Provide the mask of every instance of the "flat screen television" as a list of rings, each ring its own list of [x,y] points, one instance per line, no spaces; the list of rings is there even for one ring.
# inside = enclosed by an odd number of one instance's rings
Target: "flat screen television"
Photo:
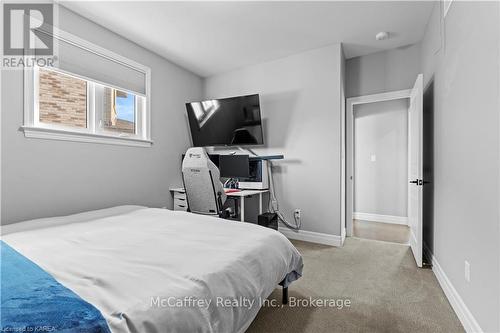
[[[186,107],[193,145],[198,147],[211,146],[229,146],[252,145],[260,145],[264,144],[260,109],[259,94],[219,99],[215,99],[197,102],[186,103]]]

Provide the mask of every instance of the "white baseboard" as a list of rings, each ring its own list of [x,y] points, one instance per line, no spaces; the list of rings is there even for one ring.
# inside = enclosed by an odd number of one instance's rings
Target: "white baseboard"
[[[300,240],[315,243],[340,247],[343,244],[341,236],[334,235],[314,232],[301,230],[297,231],[294,231],[285,227],[279,227],[279,231],[289,239]]]
[[[474,317],[446,275],[439,263],[424,243],[424,251],[427,258],[431,260],[432,264],[432,269],[438,281],[448,300],[463,326],[466,332],[470,333],[474,332],[475,333],[483,332],[479,324]]]
[[[400,216],[392,216],[388,215],[372,214],[368,213],[354,212],[353,215],[353,219],[369,221],[387,223],[404,225],[408,225],[408,217]]]

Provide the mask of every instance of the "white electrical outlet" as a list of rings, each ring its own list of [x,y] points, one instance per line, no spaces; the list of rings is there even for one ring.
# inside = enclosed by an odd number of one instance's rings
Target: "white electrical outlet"
[[[296,220],[300,220],[301,216],[301,210],[298,208],[294,210],[294,217]]]
[[[464,269],[465,279],[466,282],[470,282],[470,263],[467,261],[465,261]]]

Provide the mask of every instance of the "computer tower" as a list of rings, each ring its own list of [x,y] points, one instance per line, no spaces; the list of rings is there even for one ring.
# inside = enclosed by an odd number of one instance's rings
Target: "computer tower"
[[[271,213],[267,212],[269,213],[264,213],[258,216],[258,225],[259,225],[277,230],[278,230],[278,217],[276,213]]]

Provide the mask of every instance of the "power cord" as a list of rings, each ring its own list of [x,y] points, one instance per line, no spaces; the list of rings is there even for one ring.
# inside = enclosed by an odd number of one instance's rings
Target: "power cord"
[[[295,225],[294,225],[287,221],[285,217],[279,209],[279,205],[277,197],[276,198],[274,187],[275,187],[273,175],[272,170],[272,162],[269,160],[267,160],[268,175],[269,187],[269,194],[270,192],[268,207],[271,212],[277,214],[279,220],[286,226],[291,229],[296,231],[300,230],[301,226],[301,220],[294,215],[294,219]],[[246,150],[255,156],[259,158],[259,155],[255,153],[252,149],[246,147]],[[244,150],[240,147],[237,147],[241,150]]]
[[[301,220],[297,218],[294,213],[295,226],[293,225],[286,220],[286,219],[279,209],[279,204],[275,194],[274,187],[274,179],[272,173],[272,162],[268,160],[268,175],[269,179],[270,193],[269,210],[272,212],[277,214],[279,220],[289,228],[296,231],[300,230],[301,226]]]

